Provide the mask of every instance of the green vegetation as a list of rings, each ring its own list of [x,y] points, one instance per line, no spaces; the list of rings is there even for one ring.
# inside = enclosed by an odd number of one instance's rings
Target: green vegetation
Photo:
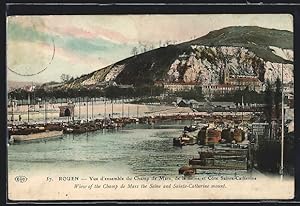
[[[280,107],[282,99],[282,84],[278,76],[275,83],[274,103],[275,105],[275,112],[277,120],[279,120],[279,119],[281,115],[281,107]]]
[[[264,97],[265,103],[265,107],[264,111],[267,122],[270,123],[272,119],[273,98],[274,98],[272,86],[269,80],[267,80],[266,84],[266,88]]]
[[[111,99],[115,98],[119,98],[124,97],[122,98],[145,97],[158,96],[165,91],[164,90],[163,87],[159,87],[155,86],[151,87],[150,86],[146,86],[134,88],[120,88],[115,86],[111,86],[104,89],[89,89],[85,88],[77,89],[68,89],[64,90],[58,89],[46,90],[43,88],[37,88],[34,92],[35,97],[52,98],[65,98],[88,97],[106,97]],[[13,91],[9,93],[9,97],[17,99],[27,99],[29,92],[22,89],[18,89]]]
[[[190,47],[184,48],[179,47],[174,45],[170,45],[170,46],[158,48],[123,60],[115,64],[124,66],[124,68],[120,74],[116,77],[116,82],[122,84],[132,84],[135,86],[153,85],[155,81],[160,80],[164,78],[171,65],[179,55],[185,52],[189,52],[191,49]]]
[[[28,92],[22,89],[17,89],[12,91],[7,95],[11,98],[16,99],[27,99],[28,97]]]
[[[202,93],[202,88],[200,87],[196,87],[188,91],[179,91],[175,92],[175,96],[182,97],[184,99],[195,99],[197,101],[203,101],[205,99]]]
[[[164,90],[163,87],[153,86],[154,87],[148,86],[144,86],[132,88],[121,88],[114,86],[110,86],[112,87],[107,87],[104,91],[103,96],[107,97],[108,98],[129,97],[127,98],[138,97],[146,97],[159,96],[162,92],[163,94]]]
[[[281,107],[280,107],[282,99],[282,84],[279,78],[277,78],[274,86],[269,81],[267,81],[265,95],[265,114],[267,122],[271,122],[273,115],[273,113],[274,111],[278,122],[281,115]],[[274,88],[275,86],[275,90],[274,92]]]
[[[243,90],[238,90],[230,94],[220,95],[215,95],[212,99],[212,101],[217,101],[230,102],[241,103],[242,97],[243,95],[243,99],[244,103],[254,103],[263,104],[264,102],[264,94],[262,93],[258,93],[254,91],[252,91],[247,88]]]
[[[263,28],[255,26],[233,26],[210,32],[206,35],[197,39],[182,44],[194,45],[219,46],[232,46],[248,48],[249,50],[253,52],[259,57],[267,61],[282,63],[291,63],[291,62],[273,54],[269,46],[273,46],[285,49],[293,49],[293,33],[289,31],[272,29]]]

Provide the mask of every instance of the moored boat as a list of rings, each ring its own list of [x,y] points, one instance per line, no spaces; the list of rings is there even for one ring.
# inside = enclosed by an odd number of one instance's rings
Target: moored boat
[[[199,131],[198,136],[199,144],[201,145],[216,144],[220,142],[221,138],[221,131],[215,128],[204,127]]]
[[[197,158],[193,158],[189,160],[189,166],[193,168],[194,170],[199,169],[211,169],[234,170],[245,170],[249,169],[248,164],[249,166],[249,153],[248,148],[240,148],[224,147],[216,146],[218,147],[210,148],[203,148],[199,152],[199,157]]]
[[[196,130],[192,132],[190,132],[184,131],[183,134],[182,134],[178,137],[177,138],[173,138],[173,146],[181,146],[179,147],[187,145],[193,145],[197,143],[197,137],[198,131]]]
[[[18,143],[25,142],[33,141],[45,139],[49,139],[61,137],[63,133],[63,131],[44,131],[46,132],[34,133],[23,135],[11,135],[10,141],[14,143]]]

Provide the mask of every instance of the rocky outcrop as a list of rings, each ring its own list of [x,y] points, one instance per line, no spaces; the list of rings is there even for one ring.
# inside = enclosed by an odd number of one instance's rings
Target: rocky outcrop
[[[281,68],[284,67],[284,82],[287,83],[293,82],[294,77],[293,74],[293,65],[284,63],[276,63],[265,61],[254,53],[243,47],[231,47],[225,46],[219,47],[215,47],[192,45],[192,52],[189,54],[182,54],[171,64],[165,80],[171,82],[181,82],[186,83],[197,82],[205,85],[208,84],[216,84],[221,82],[225,70],[231,77],[240,76],[257,77],[263,82],[270,80],[271,82],[275,82],[276,78],[281,76]],[[285,54],[285,58],[291,61],[293,60],[293,50],[282,50],[282,54]]]
[[[153,85],[156,81],[160,81],[172,83],[197,83],[205,85],[222,83],[225,73],[232,77],[240,76],[247,77],[256,77],[263,83],[269,80],[273,83],[279,75],[281,78],[281,69],[283,66],[284,80],[286,84],[294,81],[293,66],[293,32],[255,27],[228,27],[222,29],[213,31],[206,35],[191,41],[159,48],[124,59],[116,63],[76,79],[64,85],[65,88],[73,88],[86,87],[103,84],[113,81],[119,84],[128,84],[136,86],[143,85]]]

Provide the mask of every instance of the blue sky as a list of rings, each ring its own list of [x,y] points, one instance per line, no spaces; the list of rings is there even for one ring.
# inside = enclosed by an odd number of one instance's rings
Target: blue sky
[[[7,18],[7,59],[8,67],[20,73],[29,74],[38,72],[41,68],[48,67],[45,71],[37,75],[30,77],[20,76],[8,71],[8,80],[19,81],[32,81],[37,82],[60,81],[60,75],[63,73],[76,77],[93,71],[109,65],[125,58],[131,56],[132,48],[141,44],[152,45],[154,48],[169,40],[177,43],[190,40],[194,38],[202,36],[213,30],[235,25],[250,26],[258,26],[293,31],[293,27],[292,16],[284,14],[255,15],[227,15],[118,15],[78,16],[12,16]],[[55,44],[55,57],[49,66],[48,64],[53,53],[52,39]]]

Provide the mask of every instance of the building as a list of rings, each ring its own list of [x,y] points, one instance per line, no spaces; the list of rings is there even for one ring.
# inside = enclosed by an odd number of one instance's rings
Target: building
[[[199,102],[195,100],[191,99],[192,100],[187,100],[179,98],[178,100],[177,98],[177,106],[182,107],[190,107],[197,110],[198,111],[232,111],[236,109],[237,107],[235,103],[233,102]]]
[[[193,108],[200,112],[203,111],[213,111],[218,112],[229,111],[233,111],[237,108],[235,103],[233,102],[199,102],[196,106],[195,104]]]
[[[176,106],[183,107],[191,107],[193,108],[197,106],[200,102],[197,101],[193,99],[189,100],[184,99],[180,98],[178,98],[176,104],[178,105]]]
[[[257,78],[253,77],[239,77],[235,78],[231,78],[225,81],[226,82],[222,84],[202,85],[202,93],[205,95],[222,95],[234,92],[239,90],[243,90],[247,88],[251,91],[261,92],[263,87],[263,84]]]
[[[173,83],[158,81],[156,83],[155,81],[155,86],[161,86],[165,89],[172,92],[184,91],[188,91],[195,88],[196,87],[201,85],[198,83],[191,82],[189,83],[179,82]]]
[[[64,106],[59,106],[60,111],[59,113],[59,117],[74,117],[74,109],[75,105],[73,104],[69,104]]]
[[[187,91],[193,89],[199,85],[202,89],[202,93],[205,95],[211,95],[220,94],[220,95],[224,94],[231,93],[238,90],[243,90],[247,88],[251,91],[254,91],[259,92],[263,91],[263,83],[259,80],[257,76],[233,75],[229,75],[229,73],[228,69],[223,69],[220,73],[220,77],[221,79],[219,84],[212,84],[206,83],[205,85],[201,84],[198,82],[187,82],[189,83],[181,82],[177,82],[173,83],[160,81],[155,82],[156,87],[157,86],[161,86],[165,89],[172,92],[183,91]]]
[[[234,86],[234,89],[231,90],[243,90],[247,88],[252,91],[254,91],[259,92],[263,90],[263,83],[259,80],[257,76],[243,75],[231,75],[229,74],[229,70],[226,68],[222,70],[221,75],[221,83],[225,85],[229,85]]]
[[[225,84],[226,84],[234,86],[240,90],[243,90],[247,88],[252,91],[261,92],[262,90],[262,83],[257,77],[251,76],[247,76],[249,77],[242,77],[230,78],[226,80]]]
[[[214,84],[212,85],[203,85],[202,87],[202,91],[203,95],[216,94],[223,94],[230,93],[234,91],[238,90],[238,87],[232,85],[224,84]]]
[[[216,110],[233,110],[237,108],[236,104],[233,102],[211,102],[211,106]]]

